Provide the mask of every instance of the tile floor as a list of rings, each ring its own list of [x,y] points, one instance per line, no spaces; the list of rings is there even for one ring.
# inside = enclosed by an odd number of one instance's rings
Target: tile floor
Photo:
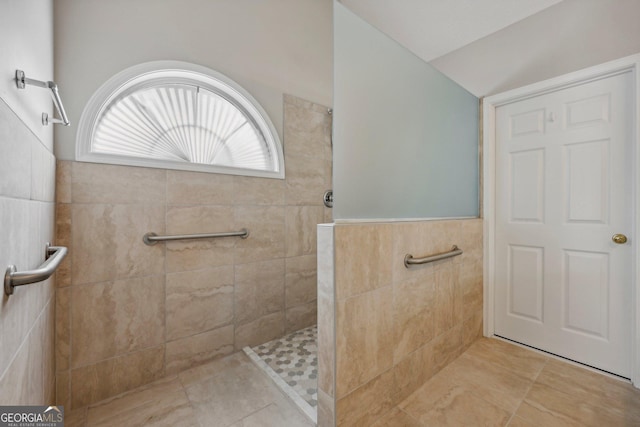
[[[283,337],[252,348],[253,352],[265,362],[271,370],[283,379],[286,383],[296,393],[315,411],[317,407],[317,364],[317,326],[313,326],[289,334]]]
[[[482,338],[475,343],[462,355],[441,371],[386,415],[374,427],[473,426],[549,427],[560,426],[640,426],[640,390],[633,388],[629,383],[588,370],[500,340]]]
[[[383,417],[374,427],[478,426],[543,427],[566,426],[640,426],[640,391],[625,382],[495,339],[482,338],[472,345],[468,350]],[[276,388],[268,377],[254,365],[244,353],[235,354],[184,372],[82,410],[74,411],[66,417],[65,427],[123,426],[220,427],[310,427],[314,425]]]
[[[65,427],[135,427],[140,426],[173,427],[312,427],[316,424],[308,420],[299,410],[244,353],[240,352],[164,379],[81,410],[75,410],[65,417]]]

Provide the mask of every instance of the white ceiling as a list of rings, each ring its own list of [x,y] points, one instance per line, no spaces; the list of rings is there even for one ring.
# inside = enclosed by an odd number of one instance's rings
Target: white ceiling
[[[340,0],[345,6],[428,62],[502,29],[561,1],[562,0]]]

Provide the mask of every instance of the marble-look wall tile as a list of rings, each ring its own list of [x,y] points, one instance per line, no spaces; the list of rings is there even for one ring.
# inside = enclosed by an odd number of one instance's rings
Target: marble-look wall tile
[[[0,141],[4,142],[0,146],[0,169],[1,173],[0,186],[0,196],[24,199],[29,199],[31,191],[31,180],[32,172],[31,149],[32,145],[40,143],[37,139],[1,98],[0,100]]]
[[[470,347],[475,341],[483,336],[483,311],[477,311],[463,321],[463,335],[462,339],[463,351]]]
[[[71,289],[67,287],[65,288],[59,288],[56,293],[56,311],[55,328],[56,344],[55,349],[56,359],[56,371],[67,371],[70,367],[71,345]]]
[[[233,353],[234,349],[234,329],[233,325],[228,325],[223,327],[195,335],[168,342],[166,345],[166,365],[165,374],[170,375],[198,365],[208,361],[216,357],[227,355]]]
[[[408,354],[414,351],[428,342],[434,337],[435,329],[434,314],[440,310],[436,305],[438,300],[434,296],[435,281],[433,275],[424,279],[420,278],[393,284],[393,324],[395,343],[393,347],[394,361],[398,362]]]
[[[70,371],[56,371],[56,391],[55,404],[64,406],[68,412],[71,405],[70,397],[71,399],[70,386]]]
[[[335,306],[334,255],[333,236],[334,226],[329,224],[318,225],[317,257],[318,269],[318,317],[317,321],[318,329],[318,389],[332,399],[331,411],[335,412],[335,386]],[[322,426],[320,411],[319,409],[318,424]]]
[[[278,179],[268,179],[251,177],[235,176],[233,179],[233,189],[236,205],[254,206],[257,205],[284,205],[285,199],[285,181]]]
[[[393,246],[393,229],[391,224],[369,224],[347,225],[338,224],[335,228],[335,273],[340,282],[336,284],[336,296],[338,300],[364,292],[370,291],[391,284],[392,280],[391,272],[393,260],[389,255]]]
[[[346,396],[337,400],[336,406],[337,426],[370,426],[394,406],[398,403],[396,400],[397,393],[393,373],[389,370],[373,379]]]
[[[166,274],[166,340],[173,340],[203,332],[233,322],[234,273],[232,265],[214,268],[184,272]]]
[[[325,169],[323,158],[305,158],[304,161],[290,161],[286,162],[286,185],[285,200],[287,205],[298,205],[323,206],[323,195],[326,190],[325,185],[324,171]]]
[[[31,157],[31,161],[32,165],[31,170],[31,194],[30,199],[41,201],[54,202],[55,198],[55,171],[56,163],[55,156],[41,144],[32,144]]]
[[[317,255],[308,255],[306,256],[286,258],[286,266],[285,293],[286,291],[285,306],[288,308],[317,301]]]
[[[11,363],[5,366],[4,374],[0,379],[0,401],[4,405],[40,405],[48,402],[49,390],[53,384],[55,358],[53,344],[54,312],[53,301],[49,299],[33,322],[29,333],[25,333],[23,342]]]
[[[262,317],[242,325],[236,325],[235,332],[235,350],[238,351],[247,346],[253,346],[270,341],[283,335],[285,326],[285,317],[283,312],[277,312]]]
[[[34,399],[29,395],[35,384],[34,371],[28,366],[30,353],[33,354],[33,351],[28,344],[30,334],[25,339],[26,343],[15,353],[15,357],[11,362],[6,365],[6,370],[0,380],[0,401],[5,405],[25,405],[30,403],[29,400]]]
[[[16,265],[19,270],[35,267],[40,261],[37,256],[43,257],[43,245],[34,246],[36,240],[31,234],[38,234],[39,230],[32,232],[30,217],[38,217],[38,202],[0,197],[0,242],[6,242],[0,246],[0,259],[1,265]],[[26,347],[25,343],[29,336],[32,329],[46,302],[47,284],[40,284],[16,288],[13,295],[9,297],[3,294],[0,306],[0,336],[0,366],[8,366],[22,346]]]
[[[153,381],[160,378],[164,375],[164,345],[151,348],[102,361],[96,364],[84,366],[71,371],[71,409],[80,408]]]
[[[325,145],[329,135],[327,125],[331,120],[326,107],[322,107],[304,100],[297,100],[290,96],[286,96],[284,104],[284,112],[286,124],[284,137],[286,146],[286,154],[292,158],[309,157],[323,157]]]
[[[460,274],[460,283],[462,295],[463,315],[465,318],[480,310],[481,312],[483,305],[483,285],[482,266],[481,261],[471,261],[463,264],[459,274]]]
[[[235,211],[235,220],[238,228],[247,228],[250,232],[249,236],[245,239],[241,239],[236,242],[235,255],[235,264],[241,264],[284,257],[285,253],[284,212],[284,207],[276,206],[236,206]]]
[[[335,412],[335,399],[331,396],[327,395],[322,389],[318,389],[318,394],[317,419],[317,427],[336,427]]]
[[[356,388],[392,367],[394,339],[393,328],[393,306],[389,303],[393,298],[393,290],[391,286],[387,286],[343,300],[337,299],[336,332],[336,394],[338,398],[345,396]]]
[[[316,250],[316,226],[323,221],[323,208],[320,206],[286,206],[285,227],[286,231],[286,257],[292,257],[304,255],[315,254]]]
[[[205,268],[216,266],[233,264],[233,251],[237,238],[219,238],[221,239],[190,240],[171,242],[166,242],[167,272],[185,271]],[[167,234],[186,234],[230,231],[236,229],[233,217],[233,207],[229,206],[176,206],[167,208],[166,217]]]
[[[434,273],[435,277],[435,320],[434,324],[435,328],[435,337],[445,332],[454,326],[462,322],[462,298],[461,289],[458,285],[457,274],[457,267],[449,263]]]
[[[45,308],[43,314],[40,318],[40,336],[36,338],[42,343],[41,359],[42,363],[43,381],[43,402],[48,405],[53,404],[55,400],[55,369],[56,365],[55,350],[55,321],[56,303],[54,298],[51,298]]]
[[[56,205],[55,222],[55,245],[71,248],[71,216],[72,204],[57,203]],[[56,287],[63,287],[71,285],[71,261],[72,257],[68,254],[59,266],[55,274]]]
[[[55,190],[57,203],[72,203],[71,186],[72,162],[70,161],[57,160],[56,165]]]
[[[463,325],[462,323],[436,338],[432,341],[431,351],[433,352],[434,362],[434,372],[438,372],[461,354],[463,350]]]
[[[167,170],[167,179],[166,196],[168,205],[230,205],[234,203],[233,176],[220,174],[181,171]]]
[[[285,315],[286,318],[285,333],[289,333],[315,325],[317,322],[317,302],[314,301],[310,303],[296,306],[291,308],[287,308]]]
[[[284,293],[285,259],[280,259],[239,265],[235,266],[235,292],[234,297],[235,321],[238,325],[250,322],[268,314],[284,310]]]
[[[284,141],[285,161],[287,178],[286,183],[286,204],[291,205],[311,205],[322,206],[322,196],[327,182],[325,160],[327,152],[325,148],[330,142],[330,128],[328,124],[331,120],[327,108],[301,100],[285,96],[284,111],[285,126],[284,131]]]
[[[78,162],[72,162],[72,203],[126,204],[130,203],[137,204],[145,203],[152,204],[157,203],[164,204],[166,189],[166,171],[159,169],[101,164]]]
[[[160,205],[132,205],[72,204],[72,241],[71,262],[75,266],[72,271],[72,283],[77,284],[97,282],[164,273],[164,251],[162,245],[148,246],[143,243],[142,236],[152,230],[164,231],[164,208]]]
[[[462,262],[475,261],[482,261],[483,253],[483,220],[480,218],[462,221],[461,222],[461,228],[460,232],[461,236],[459,247],[464,248],[464,252],[461,257]]]
[[[149,276],[146,277],[72,287],[71,298],[72,368],[100,361],[110,357],[162,344],[164,337],[164,276]]]
[[[48,146],[35,135],[1,98],[0,101],[0,193],[0,266],[15,265],[18,271],[36,268],[44,261],[44,243],[54,241],[54,205],[55,159]],[[54,278],[39,283],[16,288],[10,297],[3,295],[0,312],[0,402],[5,405],[32,405],[50,403],[53,395],[55,355],[53,346],[55,301],[54,296],[55,291]]]

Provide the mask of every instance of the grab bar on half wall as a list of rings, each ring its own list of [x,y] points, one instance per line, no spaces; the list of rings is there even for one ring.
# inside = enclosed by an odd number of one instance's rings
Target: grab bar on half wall
[[[43,281],[49,278],[56,270],[67,254],[67,248],[60,246],[51,246],[47,242],[46,251],[46,259],[44,263],[40,265],[37,269],[33,270],[18,272],[15,265],[9,265],[6,271],[4,281],[4,289],[7,296],[13,295],[15,286],[26,285]]]
[[[245,239],[249,236],[249,232],[245,227],[239,231],[231,232],[203,233],[201,234],[192,234],[174,235],[162,236],[152,232],[148,233],[143,236],[143,242],[148,246],[154,245],[161,241],[187,240],[212,238],[229,237],[240,237]]]
[[[464,252],[456,246],[458,245],[454,245],[450,251],[432,255],[426,257],[420,258],[415,258],[411,255],[407,254],[404,259],[404,264],[407,269],[412,265],[416,265],[428,263],[460,255]]]

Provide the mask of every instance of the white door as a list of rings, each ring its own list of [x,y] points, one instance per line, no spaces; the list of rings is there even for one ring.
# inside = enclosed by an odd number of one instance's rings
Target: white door
[[[495,334],[625,377],[631,376],[632,272],[632,158],[633,80],[630,71],[497,107],[496,112],[496,229]],[[623,234],[630,240],[626,243],[614,243],[613,234]]]

